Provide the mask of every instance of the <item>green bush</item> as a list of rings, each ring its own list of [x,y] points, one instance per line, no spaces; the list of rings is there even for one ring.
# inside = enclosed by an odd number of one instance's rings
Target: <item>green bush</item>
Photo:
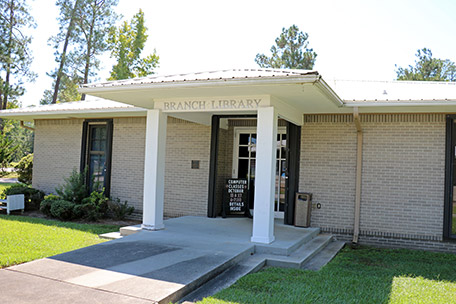
[[[126,201],[123,203],[121,203],[119,198],[118,198],[114,201],[109,201],[108,203],[108,207],[111,217],[116,220],[124,220],[127,215],[131,215],[134,211],[134,207],[130,206],[128,206],[128,202]]]
[[[33,154],[29,154],[25,156],[24,156],[21,160],[13,165],[17,169],[18,177],[19,182],[27,184],[31,184],[32,182],[33,162]]]
[[[50,212],[51,216],[52,216],[61,220],[71,220],[75,217],[74,210],[75,204],[71,202],[64,200],[55,200],[51,202]]]
[[[51,212],[50,210],[53,202],[61,199],[57,195],[51,194],[49,195],[45,196],[43,201],[41,202],[40,207],[40,211],[44,214],[48,216],[51,216]]]
[[[104,195],[104,191],[100,192],[94,190],[89,197],[83,199],[81,204],[77,204],[75,207],[75,214],[79,217],[92,221],[95,221],[100,219],[106,217],[108,208],[108,203],[107,205],[108,198]]]
[[[3,199],[4,198],[9,195],[24,194],[25,211],[39,210],[41,201],[44,199],[45,193],[42,191],[35,189],[28,185],[20,183],[17,183],[5,189],[2,195]]]
[[[86,198],[89,196],[88,189],[85,183],[85,178],[87,170],[81,173],[74,169],[69,177],[64,179],[65,183],[57,188],[55,189],[57,194],[64,200],[72,202],[76,204],[81,204],[84,198]]]

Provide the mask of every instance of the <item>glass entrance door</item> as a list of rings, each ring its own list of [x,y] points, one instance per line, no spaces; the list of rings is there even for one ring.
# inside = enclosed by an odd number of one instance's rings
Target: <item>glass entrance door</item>
[[[256,128],[237,128],[235,131],[233,163],[233,178],[246,178],[248,181],[248,187],[250,195],[250,209],[254,209],[254,197],[256,153],[256,143],[257,141]],[[286,157],[286,128],[279,128],[277,136],[277,150],[275,194],[275,198],[274,209],[276,218],[284,218],[285,202],[285,188],[287,176],[286,166],[287,162]]]

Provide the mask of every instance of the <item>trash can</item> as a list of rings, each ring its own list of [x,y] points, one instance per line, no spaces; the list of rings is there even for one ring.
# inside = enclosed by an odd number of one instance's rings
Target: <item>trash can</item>
[[[295,212],[294,225],[298,227],[309,227],[310,225],[311,213],[312,193],[297,192],[295,196]]]

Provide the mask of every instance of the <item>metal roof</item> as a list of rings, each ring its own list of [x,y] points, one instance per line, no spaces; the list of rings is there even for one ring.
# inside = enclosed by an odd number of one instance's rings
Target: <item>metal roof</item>
[[[335,80],[327,82],[337,93],[343,100],[345,104],[358,103],[363,104],[389,103],[393,104],[398,103],[439,103],[449,101],[456,101],[456,82],[413,81],[377,81],[355,80]]]
[[[249,78],[249,79],[256,78],[270,78],[272,77],[279,78],[309,75],[319,75],[317,71],[309,70],[287,69],[225,69],[227,70],[207,71],[203,72],[167,75],[153,75],[145,77],[121,80],[93,83],[82,85],[82,88],[97,88],[110,87],[159,83],[187,82],[191,82],[217,80],[242,79]]]
[[[387,111],[393,106],[397,107],[396,111],[407,111],[414,107],[419,108],[423,111],[453,111],[456,104],[456,82],[406,81],[377,81],[355,80],[331,80],[326,82],[330,88],[341,100],[342,107],[335,109],[339,112],[350,111],[349,108],[355,106],[373,109],[373,107]],[[178,86],[184,85],[197,86],[202,83],[218,84],[212,91],[218,93],[231,81],[238,83],[244,79],[253,83],[274,82],[275,78],[280,83],[290,80],[300,84],[302,79],[312,78],[316,81],[322,81],[318,71],[302,70],[260,69],[231,69],[224,70],[172,75],[156,75],[140,78],[96,83],[83,85],[83,89],[92,90],[126,89],[126,102],[130,101],[132,97],[131,93],[143,84],[156,90],[155,84],[163,84],[167,87],[166,92],[175,92],[173,84],[174,82]],[[105,116],[144,116],[146,111],[141,105],[135,106],[107,99],[93,97],[88,94],[88,100],[0,111],[0,117],[18,119],[29,120],[39,116],[43,118]],[[135,98],[143,96],[150,97],[141,90]],[[284,101],[291,99],[288,95],[284,97]],[[290,92],[291,87],[287,87],[286,92]],[[433,110],[425,107],[426,106],[433,106]],[[236,93],[241,90],[236,86]],[[408,107],[399,109],[400,105]],[[190,91],[185,91],[181,94],[186,94]],[[245,85],[250,87],[250,82]],[[448,106],[454,107],[449,110]],[[111,94],[106,97],[111,98]],[[116,95],[112,95],[114,100]]]
[[[132,116],[145,116],[146,109],[141,108],[126,104],[106,99],[88,97],[88,100],[36,106],[37,107],[29,107],[4,110],[0,111],[0,117],[9,119],[32,120],[39,117],[46,118],[73,118],[106,117],[110,117],[114,115],[117,117]]]
[[[111,109],[116,110],[120,109],[124,110],[126,109],[143,110],[145,109],[138,108],[131,105],[126,104],[110,100],[99,98],[94,99],[89,99],[85,101],[78,101],[61,103],[45,105],[35,106],[23,108],[10,109],[2,111],[2,113],[15,113],[20,114],[27,113],[50,112],[80,111],[93,111]]]

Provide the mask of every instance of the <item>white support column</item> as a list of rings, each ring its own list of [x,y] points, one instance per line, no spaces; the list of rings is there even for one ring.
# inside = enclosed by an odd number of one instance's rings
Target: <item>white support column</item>
[[[164,183],[165,163],[166,139],[167,115],[162,113],[160,109],[147,110],[146,133],[145,151],[144,174],[143,211],[143,218],[142,229],[149,230],[157,230],[164,229],[163,219],[164,201]]]
[[[251,240],[252,242],[268,244],[274,242],[274,206],[275,186],[276,164],[277,130],[278,116],[275,107],[258,108],[257,127],[257,137],[255,175],[255,194],[253,225],[253,230]]]

